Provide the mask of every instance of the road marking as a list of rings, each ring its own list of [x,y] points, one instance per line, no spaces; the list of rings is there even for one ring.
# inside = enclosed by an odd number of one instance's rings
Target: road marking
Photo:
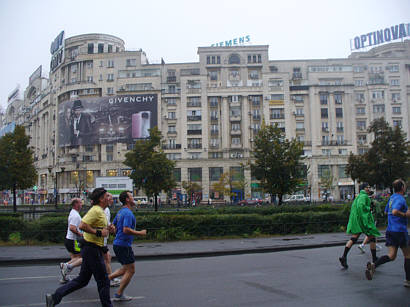
[[[36,276],[32,277],[16,277],[4,278],[0,278],[0,281],[7,281],[16,280],[33,279],[38,279],[53,278],[57,278],[60,276]]]
[[[61,305],[66,304],[70,304],[89,303],[96,303],[100,302],[100,299],[90,299],[86,300],[80,300],[64,301],[64,300],[60,302]],[[13,305],[3,305],[3,307],[16,307],[35,306],[44,306],[45,302],[40,302],[42,303],[23,304]],[[134,300],[138,300],[146,298],[142,296],[137,296],[139,297],[131,297],[133,301]]]

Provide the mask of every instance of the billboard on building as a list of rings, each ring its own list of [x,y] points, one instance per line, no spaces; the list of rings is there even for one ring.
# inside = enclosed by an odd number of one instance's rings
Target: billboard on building
[[[133,143],[135,140],[149,137],[149,130],[157,125],[157,94],[141,94],[139,95],[127,95],[103,97],[79,99],[72,100],[60,103],[58,109],[58,119],[59,147],[68,146],[119,143]]]

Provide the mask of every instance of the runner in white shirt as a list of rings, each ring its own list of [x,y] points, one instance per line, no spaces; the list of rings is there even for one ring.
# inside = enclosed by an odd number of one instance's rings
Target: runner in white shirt
[[[71,204],[72,208],[69,215],[68,220],[68,225],[67,232],[65,240],[65,246],[70,255],[71,260],[65,263],[60,263],[60,268],[63,279],[59,282],[64,283],[68,282],[67,274],[71,272],[72,269],[82,264],[81,251],[78,242],[82,237],[82,232],[78,229],[81,222],[81,217],[79,213],[82,207],[83,203],[80,198],[73,198]]]
[[[111,262],[112,257],[109,250],[107,243],[108,243],[108,236],[104,238],[104,241],[103,254],[107,272],[108,276],[112,273]],[[108,225],[108,227],[111,223],[111,216],[109,207],[113,204],[113,197],[111,193],[106,193],[108,194],[108,198],[109,206],[105,208],[104,212],[106,216]],[[115,287],[120,285],[120,279],[116,278],[110,281],[110,285],[111,287]]]

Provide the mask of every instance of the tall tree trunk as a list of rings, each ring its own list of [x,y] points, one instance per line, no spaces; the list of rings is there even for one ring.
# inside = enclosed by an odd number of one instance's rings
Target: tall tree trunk
[[[154,207],[156,209],[154,209],[156,213],[158,211],[157,196],[157,194],[155,194],[155,200]]]
[[[281,206],[282,204],[283,195],[281,194],[278,195],[279,199],[278,206]]]
[[[16,195],[16,183],[14,183],[13,186],[13,210],[15,214],[17,212]]]

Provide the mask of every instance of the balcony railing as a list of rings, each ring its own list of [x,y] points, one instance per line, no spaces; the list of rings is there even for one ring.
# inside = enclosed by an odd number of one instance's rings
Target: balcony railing
[[[187,116],[187,120],[190,121],[201,121],[201,116],[194,116],[190,115],[192,116]]]
[[[198,129],[194,130],[187,130],[187,134],[190,135],[198,135],[202,134],[202,130],[201,129]]]
[[[202,148],[202,144],[198,144],[194,143],[195,144],[188,144],[188,149],[200,149]]]
[[[162,149],[166,150],[167,149],[181,149],[181,144],[166,144],[162,146]]]

